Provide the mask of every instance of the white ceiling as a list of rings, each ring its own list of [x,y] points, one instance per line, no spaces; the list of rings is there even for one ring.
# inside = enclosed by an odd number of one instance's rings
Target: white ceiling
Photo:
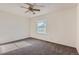
[[[30,12],[26,13],[25,12],[26,10],[25,9],[20,7],[21,6],[25,5],[22,3],[0,3],[0,10],[4,11],[15,14],[21,16],[28,17],[32,17],[45,14],[51,12],[52,11],[53,12],[61,9],[68,8],[76,6],[76,4],[68,3],[62,3],[64,4],[60,3],[38,3],[36,4],[41,5],[45,7],[35,7],[40,9],[40,12],[36,12],[36,14],[35,15]]]

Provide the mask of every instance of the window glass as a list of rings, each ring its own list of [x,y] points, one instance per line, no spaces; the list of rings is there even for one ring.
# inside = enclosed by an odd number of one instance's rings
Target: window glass
[[[37,23],[37,33],[48,33],[46,32],[47,26],[47,21],[45,20],[39,20]]]

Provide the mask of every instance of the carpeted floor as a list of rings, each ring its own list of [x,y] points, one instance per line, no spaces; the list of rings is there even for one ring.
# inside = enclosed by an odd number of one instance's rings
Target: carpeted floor
[[[29,39],[24,39],[24,40],[27,44],[27,41],[30,45],[31,43],[31,45],[23,47],[24,48],[17,49],[3,54],[1,55],[77,55],[78,54],[76,48],[66,46],[54,43],[52,43],[44,41],[38,39],[32,38],[27,38]],[[13,43],[15,43],[14,41]]]

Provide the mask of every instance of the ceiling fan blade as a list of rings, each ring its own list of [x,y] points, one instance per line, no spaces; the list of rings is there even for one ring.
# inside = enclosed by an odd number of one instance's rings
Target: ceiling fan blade
[[[40,11],[40,9],[32,9],[35,11]]]
[[[34,6],[30,3],[24,3],[26,4],[32,7]]]

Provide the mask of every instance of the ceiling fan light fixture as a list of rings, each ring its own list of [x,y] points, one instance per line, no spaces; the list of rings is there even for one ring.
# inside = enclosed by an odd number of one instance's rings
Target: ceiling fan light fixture
[[[23,8],[28,9],[24,12],[26,13],[30,11],[34,14],[36,14],[35,11],[39,11],[41,10],[33,7],[38,5],[34,4],[28,3],[23,3],[25,4],[29,6],[30,7],[22,6],[20,7]]]

